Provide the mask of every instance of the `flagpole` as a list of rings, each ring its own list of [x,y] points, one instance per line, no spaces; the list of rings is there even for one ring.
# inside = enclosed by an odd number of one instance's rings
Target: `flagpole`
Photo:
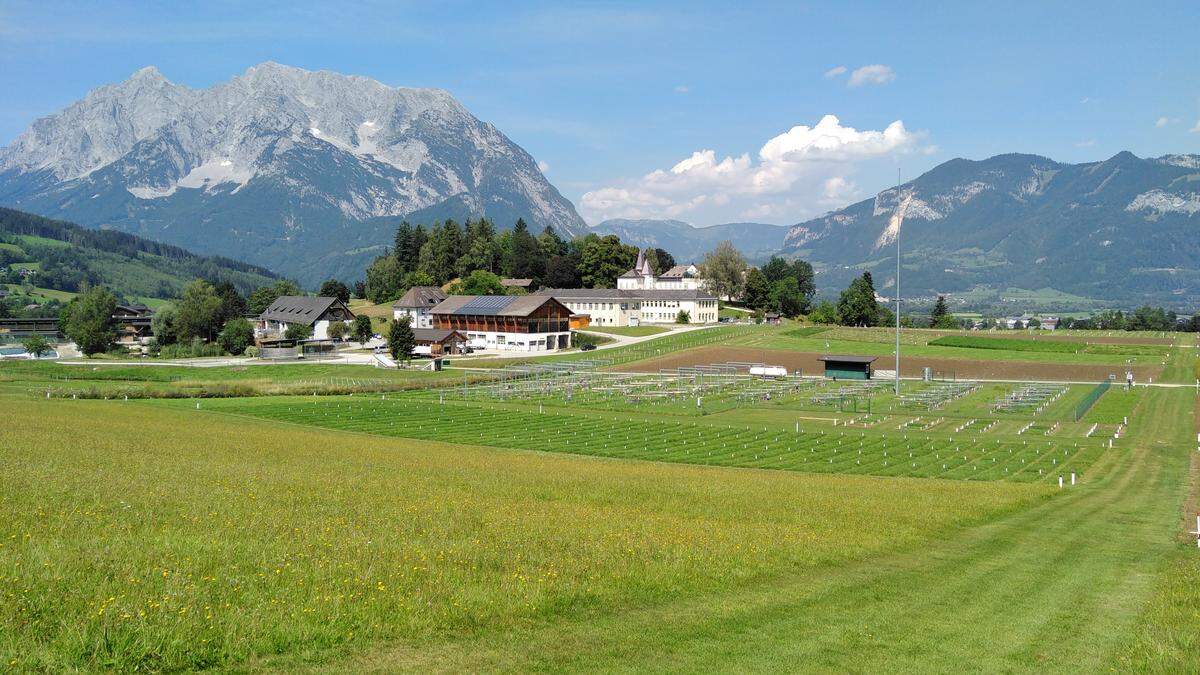
[[[898,221],[896,231],[896,310],[895,314],[896,326],[895,369],[895,394],[898,398],[900,394],[900,332],[901,328],[900,321],[900,285],[901,265],[900,258],[901,254],[900,239],[902,226],[901,191],[901,171],[898,167],[897,176],[897,215]]]

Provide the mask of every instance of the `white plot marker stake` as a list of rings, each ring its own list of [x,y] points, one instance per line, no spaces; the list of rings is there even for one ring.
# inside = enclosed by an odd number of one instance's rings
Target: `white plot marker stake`
[[[1060,490],[1064,485],[1064,481],[1063,476],[1060,475],[1058,478],[1058,483]]]

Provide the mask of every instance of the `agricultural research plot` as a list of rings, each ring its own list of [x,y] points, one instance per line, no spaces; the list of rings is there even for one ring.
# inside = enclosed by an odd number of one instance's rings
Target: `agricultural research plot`
[[[738,402],[779,400],[816,385],[814,380],[801,378],[799,374],[771,377],[751,375],[751,371],[763,364],[741,363],[726,363],[665,369],[655,373],[623,373],[600,370],[608,361],[577,361],[513,364],[498,370],[495,378],[489,382],[446,387],[423,394],[440,400],[504,401],[613,408],[639,408],[645,405],[670,405],[679,413],[689,408],[710,410],[714,407],[730,407]]]
[[[952,402],[977,391],[980,387],[979,382],[963,381],[956,382],[938,382],[927,388],[910,393],[900,395],[900,406],[919,408],[927,410],[937,410]]]
[[[1069,390],[1068,386],[1036,383],[1023,386],[997,399],[992,405],[992,410],[996,412],[1013,413],[1040,414],[1052,403],[1058,400]]]
[[[617,419],[602,414],[561,411],[535,412],[469,404],[407,399],[225,399],[205,402],[204,408],[312,426],[433,441],[644,460],[796,471],[973,480],[1056,481],[1060,475],[1081,477],[1107,446],[1097,441],[1060,442],[1053,439],[1002,440],[968,435],[948,438],[915,434],[883,434],[857,430],[785,431],[754,427],[690,422]]]

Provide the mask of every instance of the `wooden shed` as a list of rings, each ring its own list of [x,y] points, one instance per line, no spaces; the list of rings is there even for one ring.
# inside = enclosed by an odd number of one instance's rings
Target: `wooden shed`
[[[817,358],[825,365],[825,376],[834,379],[855,379],[864,380],[871,379],[872,373],[872,364],[879,357],[873,356],[843,355],[824,355]]]

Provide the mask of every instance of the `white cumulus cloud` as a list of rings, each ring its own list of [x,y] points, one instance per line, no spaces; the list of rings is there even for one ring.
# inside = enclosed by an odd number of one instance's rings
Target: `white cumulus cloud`
[[[677,93],[690,93],[690,86],[681,84],[674,87],[674,91]]]
[[[550,171],[550,166],[547,162],[538,160],[537,167],[540,172],[544,174]]]
[[[858,189],[848,177],[859,163],[907,152],[922,151],[923,134],[911,132],[898,119],[882,130],[859,130],[842,124],[835,115],[826,115],[814,126],[798,125],[766,141],[753,158],[749,153],[720,157],[711,149],[697,150],[668,169],[658,169],[636,179],[624,180],[583,194],[580,203],[582,213],[591,223],[614,217],[645,218],[690,216],[700,221],[717,222],[731,216],[795,219],[842,206],[859,195]]]
[[[839,76],[847,72],[847,67],[843,65],[839,65],[826,71],[823,76],[826,78],[834,78]]]
[[[1096,145],[1096,139],[1085,139],[1075,143],[1075,146],[1082,148],[1092,147]]]
[[[895,71],[891,67],[881,64],[872,64],[863,66],[854,70],[851,74],[848,81],[848,86],[852,87],[856,87],[869,84],[876,85],[882,85],[893,81],[896,77]]]
[[[1163,116],[1156,119],[1155,126],[1158,128],[1162,128],[1167,126],[1172,121],[1167,117]]]
[[[1200,133],[1200,119],[1198,119],[1196,123],[1189,131],[1192,133]]]

